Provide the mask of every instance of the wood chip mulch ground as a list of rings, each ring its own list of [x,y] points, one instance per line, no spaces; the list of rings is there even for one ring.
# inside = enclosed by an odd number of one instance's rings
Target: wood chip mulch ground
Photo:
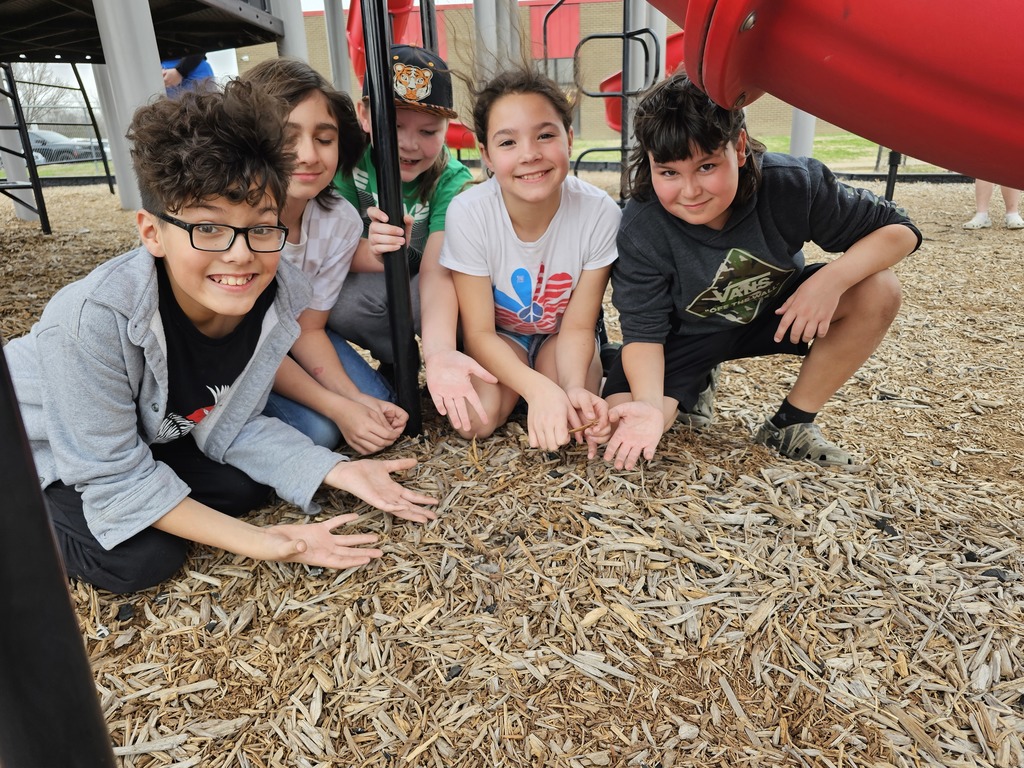
[[[791,360],[740,361],[724,366],[714,427],[699,433],[680,428],[665,437],[658,458],[633,471],[617,471],[573,448],[551,455],[528,449],[521,422],[473,445],[448,430],[424,402],[425,434],[403,440],[387,454],[421,460],[406,482],[443,500],[440,520],[425,527],[392,520],[341,494],[323,493],[326,513],[349,508],[362,514],[353,529],[380,532],[387,555],[365,569],[342,573],[250,561],[198,547],[180,575],[160,588],[122,598],[74,584],[71,593],[116,753],[125,767],[414,766],[637,766],[1018,767],[1024,765],[1024,527],[1022,395],[1024,232],[1007,232],[997,196],[992,230],[962,231],[973,211],[970,185],[903,183],[896,194],[926,234],[922,249],[897,267],[905,303],[888,339],[818,418],[826,433],[864,458],[866,470],[847,474],[783,459],[751,442],[752,431],[777,406],[798,370]],[[53,291],[133,244],[133,216],[102,188],[47,189],[53,236],[14,218],[12,205],[0,205],[0,333],[7,339],[25,332]],[[282,503],[255,518],[266,524],[303,517]]]

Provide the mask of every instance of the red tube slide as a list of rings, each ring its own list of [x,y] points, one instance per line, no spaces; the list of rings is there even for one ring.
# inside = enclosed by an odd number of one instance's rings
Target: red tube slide
[[[414,14],[413,0],[387,0],[387,11],[392,20],[393,41],[397,44],[422,45],[422,40],[417,25],[419,16]],[[361,87],[365,74],[365,47],[360,3],[354,1],[350,4],[346,27],[346,35],[351,63],[358,82]],[[453,149],[461,150],[476,147],[475,135],[457,120],[450,120],[446,138],[446,145]],[[410,16],[414,24],[410,26]],[[418,15],[418,5],[416,11]]]
[[[884,146],[950,170],[1018,188],[1024,187],[1024,56],[1020,55],[1020,35],[1024,25],[1024,4],[1007,0],[968,6],[948,0],[650,0],[660,10],[685,29],[683,60],[686,71],[719,105],[748,104],[767,92],[798,108]]]

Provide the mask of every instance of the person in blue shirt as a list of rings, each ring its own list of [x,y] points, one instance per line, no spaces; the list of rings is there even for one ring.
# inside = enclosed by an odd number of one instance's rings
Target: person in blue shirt
[[[213,69],[207,60],[205,54],[199,53],[176,59],[165,60],[161,62],[163,79],[167,95],[171,96],[184,89],[193,89],[198,85],[214,77]]]

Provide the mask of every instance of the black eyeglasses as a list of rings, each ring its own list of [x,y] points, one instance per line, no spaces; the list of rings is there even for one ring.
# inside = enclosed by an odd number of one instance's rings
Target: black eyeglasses
[[[157,217],[188,232],[192,247],[198,250],[213,252],[226,252],[231,248],[237,235],[243,235],[250,250],[255,253],[265,253],[281,251],[285,243],[289,228],[279,225],[259,225],[251,227],[240,228],[222,224],[200,223],[188,223],[160,212]]]

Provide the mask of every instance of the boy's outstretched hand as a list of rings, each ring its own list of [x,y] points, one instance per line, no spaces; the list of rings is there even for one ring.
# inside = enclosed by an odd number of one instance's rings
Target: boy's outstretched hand
[[[264,529],[267,537],[266,543],[269,549],[266,559],[275,561],[301,563],[312,566],[343,569],[367,565],[371,560],[382,556],[382,550],[365,546],[376,543],[378,537],[374,534],[339,535],[331,532],[335,529],[356,519],[358,515],[349,513],[318,523],[302,525],[289,524],[279,525]]]
[[[428,507],[438,503],[433,498],[406,488],[392,479],[391,473],[410,469],[417,464],[414,458],[390,460],[360,460],[339,462],[327,475],[324,482],[328,486],[351,493],[375,507],[406,520],[424,523],[437,518],[437,513]]]
[[[641,454],[648,460],[652,459],[664,430],[664,417],[661,411],[648,403],[641,401],[631,401],[617,405],[609,410],[609,418],[613,426],[614,430],[604,455],[605,461],[613,462],[616,469],[633,469]]]

